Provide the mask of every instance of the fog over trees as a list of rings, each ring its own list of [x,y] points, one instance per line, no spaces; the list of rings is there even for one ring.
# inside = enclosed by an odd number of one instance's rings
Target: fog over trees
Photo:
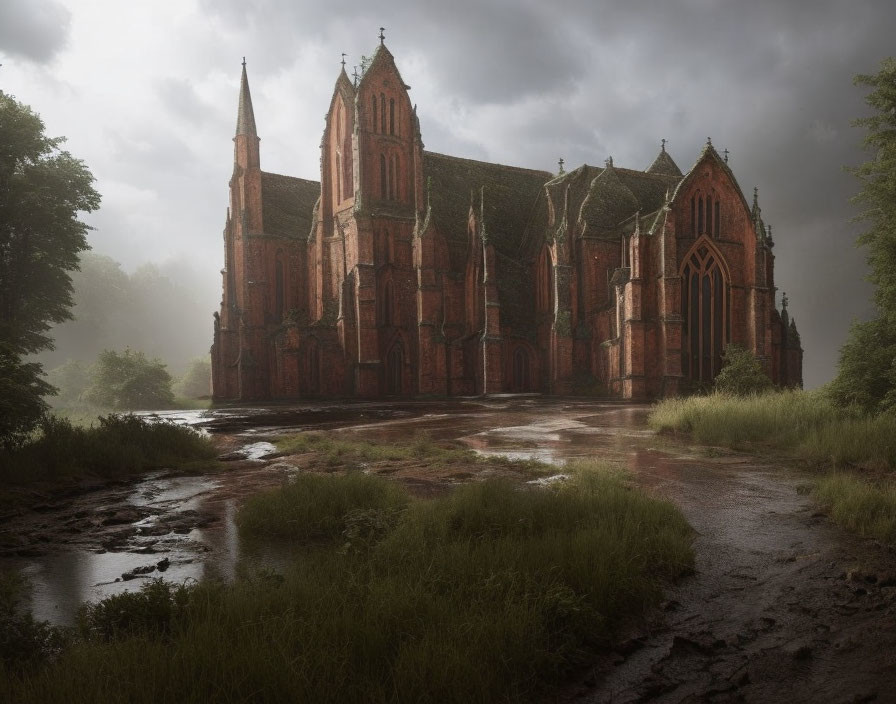
[[[37,358],[49,371],[71,360],[90,366],[104,350],[122,350],[129,348],[165,362],[172,376],[182,376],[194,358],[207,356],[212,334],[212,313],[216,303],[213,285],[207,272],[196,272],[190,265],[180,261],[142,265],[130,274],[115,260],[98,252],[88,251],[81,255],[80,270],[72,273],[74,292],[73,320],[58,325],[50,331],[56,349],[42,352]]]

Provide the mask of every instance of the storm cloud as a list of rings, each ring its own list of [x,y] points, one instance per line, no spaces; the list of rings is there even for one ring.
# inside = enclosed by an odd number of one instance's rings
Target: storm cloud
[[[40,63],[48,62],[65,46],[68,37],[70,13],[62,4],[51,0],[5,0],[0,5],[0,50],[4,53]]]
[[[450,3],[393,2],[377,7],[361,2],[324,3],[288,0],[197,0],[146,5],[106,1],[41,3],[15,1],[0,8],[0,86],[42,113],[52,134],[69,135],[69,148],[93,169],[104,197],[103,209],[92,218],[94,247],[133,268],[148,260],[185,259],[208,274],[208,313],[221,297],[214,278],[222,263],[221,233],[227,201],[240,60],[246,55],[265,170],[318,179],[318,147],[326,108],[345,52],[348,73],[376,48],[380,25],[418,109],[427,150],[554,171],[562,156],[568,168],[613,157],[617,165],[644,169],[653,161],[663,137],[682,170],[691,168],[708,136],[719,150],[730,149],[730,164],[748,199],[757,185],[764,217],[775,228],[776,286],[787,293],[804,341],[806,386],[815,387],[830,379],[851,320],[872,315],[864,253],[853,246],[860,229],[849,201],[858,184],[843,168],[862,162],[861,133],[849,123],[866,112],[863,90],[852,85],[854,74],[874,72],[890,52],[896,6],[884,0],[798,2],[695,0],[596,2],[592,0],[455,0]],[[16,40],[4,15],[17,18]],[[54,57],[53,70],[32,64]]]

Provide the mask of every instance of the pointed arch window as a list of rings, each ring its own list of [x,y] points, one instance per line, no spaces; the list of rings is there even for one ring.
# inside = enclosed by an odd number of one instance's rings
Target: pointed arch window
[[[390,118],[389,117],[390,124],[390,135],[395,135],[395,102],[394,98],[390,98],[390,112],[389,110]]]
[[[375,94],[372,98],[372,129],[374,133],[377,131],[377,100]]]
[[[386,281],[383,290],[381,305],[381,322],[384,327],[391,327],[394,323],[394,299],[392,281]]]
[[[380,132],[385,135],[386,131],[386,108],[385,95],[381,92],[380,101],[380,116],[381,120],[380,125]]]
[[[687,378],[702,383],[711,383],[721,368],[723,348],[730,340],[730,285],[725,264],[719,252],[709,245],[705,238],[701,238],[687,255],[682,270],[682,298],[681,305],[683,324],[682,355],[682,371]]]
[[[381,199],[386,201],[387,195],[387,173],[386,158],[384,154],[380,154],[380,185]]]

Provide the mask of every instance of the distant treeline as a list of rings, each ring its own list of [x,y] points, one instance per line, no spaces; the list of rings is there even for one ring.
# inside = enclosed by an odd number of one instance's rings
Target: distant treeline
[[[157,358],[166,364],[173,376],[182,376],[194,358],[207,356],[212,336],[212,314],[216,301],[210,277],[199,278],[187,265],[171,264],[159,266],[147,263],[128,275],[113,258],[92,252],[86,252],[81,255],[80,271],[72,272],[74,296],[73,320],[57,326],[51,331],[56,349],[41,353],[37,358],[48,371],[69,361],[79,362],[86,367],[92,364],[104,350],[138,350],[150,358]]]

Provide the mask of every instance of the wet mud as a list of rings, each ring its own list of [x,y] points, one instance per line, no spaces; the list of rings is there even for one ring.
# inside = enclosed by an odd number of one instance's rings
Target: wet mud
[[[797,470],[722,451],[709,452],[654,435],[646,426],[647,407],[579,401],[502,398],[453,403],[364,404],[217,410],[169,415],[213,434],[228,462],[226,471],[202,476],[179,476],[162,471],[128,483],[76,487],[67,495],[37,500],[30,509],[0,518],[0,568],[14,566],[30,577],[34,615],[59,623],[71,622],[78,604],[129,588],[157,575],[176,581],[214,577],[232,578],[249,557],[241,550],[233,519],[244,496],[280,483],[297,471],[333,471],[307,455],[274,456],[267,442],[279,433],[313,429],[358,436],[366,440],[407,441],[420,432],[435,440],[469,447],[482,454],[541,460],[561,466],[568,458],[597,457],[626,465],[639,485],[678,504],[695,530],[696,569],[670,590],[662,609],[634,627],[619,647],[575,678],[562,699],[573,702],[896,702],[896,553],[891,549],[843,532],[817,511],[806,491],[810,478]],[[404,482],[420,497],[444,492],[457,483],[501,472],[530,482],[533,478],[507,465],[429,467],[407,460],[375,463],[362,469]],[[250,558],[277,563],[276,554]]]

